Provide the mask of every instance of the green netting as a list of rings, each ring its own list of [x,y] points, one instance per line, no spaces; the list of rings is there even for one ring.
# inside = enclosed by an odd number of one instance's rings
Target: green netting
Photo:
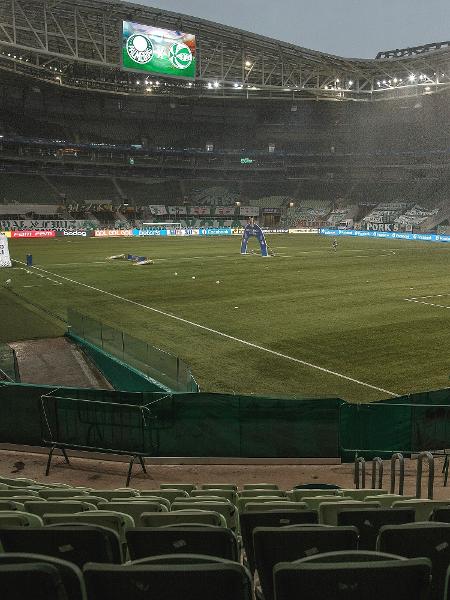
[[[397,450],[406,454],[425,450],[440,450],[450,447],[450,390],[444,390],[369,404],[350,404],[338,399],[314,399],[274,398],[202,393],[177,394],[64,388],[7,383],[0,383],[0,440],[4,443],[36,445],[59,443],[69,447],[156,456],[287,458],[340,458],[351,461],[356,453],[365,457],[388,456]]]
[[[448,390],[434,393],[430,393],[388,401],[354,405],[342,404],[340,415],[341,445],[343,453],[365,455],[369,457],[375,454],[391,454],[398,451],[406,454],[428,450],[441,450],[450,447],[450,403],[437,403],[444,402],[448,397]],[[423,402],[429,402],[420,404],[419,399]]]
[[[86,341],[119,360],[173,391],[178,392],[198,392],[198,386],[188,366],[177,357],[161,350],[146,342],[110,326],[100,322],[93,318],[70,309],[68,313],[69,333]]]
[[[0,380],[3,380],[15,382],[20,382],[20,379],[18,366],[15,352],[13,348],[6,344],[0,344]]]

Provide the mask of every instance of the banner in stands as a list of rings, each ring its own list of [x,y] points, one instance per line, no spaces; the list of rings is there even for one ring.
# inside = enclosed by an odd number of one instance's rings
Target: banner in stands
[[[189,208],[189,214],[194,215],[210,215],[211,211],[210,207],[200,206],[193,206]]]
[[[368,230],[388,232],[404,231],[408,229],[398,224],[391,223],[387,223],[367,222],[366,225],[366,229]],[[409,230],[410,232],[412,228],[410,226]]]
[[[162,216],[167,215],[167,210],[165,206],[163,205],[151,205],[147,207],[153,215]]]
[[[51,230],[21,230],[19,231],[13,231],[9,232],[9,237],[14,238],[50,238],[56,236],[56,230],[49,231]]]
[[[8,239],[4,235],[0,235],[0,268],[8,267],[12,267],[9,251],[8,243]]]
[[[241,206],[240,209],[240,215],[243,216],[258,216],[260,211],[259,207],[253,207],[249,206],[245,207],[246,206]]]
[[[235,211],[235,207],[215,207],[214,211],[214,215],[219,216],[234,216]]]
[[[262,208],[261,210],[263,214],[272,214],[277,215],[281,214],[281,209],[279,208]]]
[[[320,229],[319,234],[327,236],[333,236],[372,237],[388,239],[399,239],[415,241],[445,242],[450,244],[450,235],[428,234],[420,234],[397,232],[387,232],[360,230],[344,230],[324,229]]]
[[[129,229],[97,229],[94,233],[95,237],[125,237],[133,235],[133,230]]]
[[[187,208],[184,206],[168,206],[167,209],[168,214],[173,215],[186,215],[187,213]]]
[[[319,233],[319,229],[315,228],[290,228],[289,231],[290,234],[310,234],[314,233],[315,234]]]
[[[29,219],[25,220],[17,219],[5,219],[0,221],[0,230],[10,231],[15,230],[86,230],[95,228],[95,223],[88,220],[43,220]]]

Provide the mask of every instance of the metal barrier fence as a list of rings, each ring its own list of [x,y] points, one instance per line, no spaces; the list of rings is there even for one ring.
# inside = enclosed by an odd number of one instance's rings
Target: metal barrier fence
[[[20,383],[20,377],[17,359],[16,354],[13,348],[6,344],[0,344],[0,380]]]
[[[83,339],[158,382],[175,392],[196,392],[200,390],[189,368],[180,358],[157,348],[146,342],[86,315],[81,314],[68,308],[68,322],[71,333]]]

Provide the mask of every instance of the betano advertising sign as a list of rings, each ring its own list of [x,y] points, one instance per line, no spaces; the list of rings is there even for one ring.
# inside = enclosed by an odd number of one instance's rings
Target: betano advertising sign
[[[144,71],[150,74],[194,79],[196,74],[196,37],[191,34],[163,29],[128,21],[123,21],[122,36],[122,64],[125,69]]]

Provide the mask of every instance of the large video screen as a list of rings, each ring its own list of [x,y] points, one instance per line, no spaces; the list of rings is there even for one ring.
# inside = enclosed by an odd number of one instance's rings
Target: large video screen
[[[196,42],[195,35],[185,33],[178,31],[172,31],[123,20],[122,47],[122,64],[125,69],[139,70],[154,74],[158,74],[166,76],[194,79],[196,72]]]

